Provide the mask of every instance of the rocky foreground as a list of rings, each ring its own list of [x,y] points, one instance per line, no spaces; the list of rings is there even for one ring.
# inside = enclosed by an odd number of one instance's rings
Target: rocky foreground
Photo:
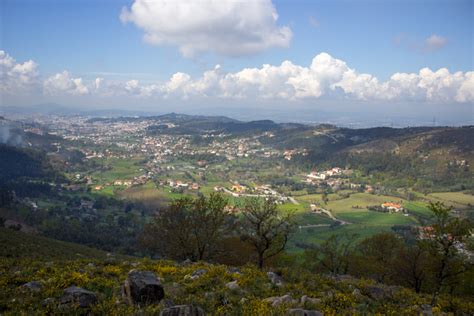
[[[390,287],[367,280],[354,279],[348,276],[325,277],[289,268],[271,271],[261,271],[250,265],[239,268],[201,263],[142,260],[127,260],[111,257],[104,260],[79,259],[71,261],[41,261],[36,259],[4,258],[0,260],[0,315],[35,314],[98,314],[193,315],[318,315],[351,314],[395,314],[420,315],[443,314],[450,311],[460,314],[474,314],[474,303],[441,297],[437,306],[429,305],[431,298],[401,287]]]

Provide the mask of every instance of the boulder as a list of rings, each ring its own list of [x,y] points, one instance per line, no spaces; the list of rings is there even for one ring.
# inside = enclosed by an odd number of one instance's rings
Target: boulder
[[[282,277],[277,274],[273,272],[267,272],[267,275],[271,283],[279,287],[283,286],[283,281]]]
[[[128,275],[128,278],[126,279],[122,288],[122,295],[127,303],[131,305],[140,304],[149,305],[147,304],[159,303],[164,297],[164,290],[159,280],[153,272],[147,271],[131,270]]]
[[[55,304],[56,303],[56,299],[51,297],[49,297],[41,301],[41,306],[44,307]]]
[[[63,295],[60,299],[60,305],[65,306],[75,305],[84,308],[89,307],[97,303],[97,298],[96,294],[92,292],[75,286],[72,286],[65,289]]]
[[[190,275],[187,275],[183,278],[186,280],[194,280],[199,278],[206,273],[207,273],[207,270],[205,269],[200,269],[193,271],[194,272]]]
[[[240,286],[239,286],[237,281],[234,281],[226,283],[226,285],[225,285],[228,289],[232,290],[236,290],[240,289]]]
[[[192,275],[193,277],[198,276],[198,277],[203,275],[208,272],[207,271],[206,269],[199,269],[194,271],[193,271]]]
[[[189,259],[187,259],[183,261],[179,264],[182,266],[188,266],[193,264],[193,262]]]
[[[321,302],[321,299],[317,298],[313,298],[306,296],[308,295],[303,295],[300,300],[301,304],[303,304],[303,305],[307,303],[312,304],[317,304]]]
[[[241,274],[241,270],[237,267],[228,267],[227,270],[228,273],[231,274],[239,274],[239,275]]]
[[[178,305],[170,307],[164,309],[160,314],[160,316],[204,316],[205,314],[203,310],[199,307],[191,305]]]
[[[387,294],[384,288],[377,286],[369,286],[365,288],[364,291],[369,297],[375,300],[381,300],[385,298],[386,298]]]
[[[291,303],[296,303],[296,299],[295,301],[289,294],[287,294],[280,297],[270,297],[263,300],[263,301],[268,302],[274,307],[276,307],[282,304]]]
[[[305,310],[300,308],[296,308],[294,309],[290,309],[287,311],[287,315],[298,316],[323,316],[323,313],[319,311],[311,310]]]
[[[419,315],[426,316],[432,316],[433,314],[432,310],[432,306],[428,304],[422,304],[420,307],[419,311]]]
[[[42,286],[41,282],[37,281],[33,281],[26,283],[22,285],[23,288],[29,290],[33,292],[37,292],[41,291],[42,287]]]

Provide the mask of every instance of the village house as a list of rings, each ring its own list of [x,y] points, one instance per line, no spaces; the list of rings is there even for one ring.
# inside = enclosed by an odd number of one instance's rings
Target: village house
[[[234,184],[231,188],[232,191],[239,193],[245,192],[247,189],[247,187],[243,185],[238,184]]]
[[[398,212],[403,211],[403,208],[401,204],[389,202],[384,202],[386,203],[382,203],[381,206],[382,208],[391,212]]]

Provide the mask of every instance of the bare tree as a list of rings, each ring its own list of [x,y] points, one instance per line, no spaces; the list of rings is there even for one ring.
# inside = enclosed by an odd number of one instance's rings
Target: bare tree
[[[292,218],[291,214],[280,215],[274,200],[270,199],[264,201],[258,198],[250,198],[245,201],[243,213],[243,221],[242,225],[244,233],[241,238],[251,244],[257,256],[257,266],[262,269],[266,260],[279,254],[284,250],[294,226],[292,222]]]

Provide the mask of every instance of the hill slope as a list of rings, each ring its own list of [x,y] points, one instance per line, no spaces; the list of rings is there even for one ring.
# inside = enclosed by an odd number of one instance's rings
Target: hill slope
[[[70,260],[79,258],[104,259],[108,256],[105,252],[92,248],[72,243],[64,242],[36,235],[31,235],[5,228],[0,228],[0,243],[3,247],[0,247],[0,257],[5,258],[25,258],[43,260]]]

